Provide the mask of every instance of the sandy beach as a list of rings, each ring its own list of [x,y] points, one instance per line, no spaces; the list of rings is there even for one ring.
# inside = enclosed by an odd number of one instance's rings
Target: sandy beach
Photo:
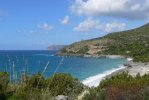
[[[83,55],[83,57],[87,57],[88,59],[88,57],[97,58],[108,58],[113,59],[122,58],[126,58],[124,56],[118,55],[85,55],[87,54]]]
[[[119,74],[123,72],[128,72],[128,74],[132,75],[134,77],[139,73],[141,76],[145,74],[149,74],[149,63],[145,63],[137,62],[128,61],[127,63],[127,67],[126,65],[124,66],[119,67],[121,68],[113,69],[108,71],[103,73],[104,74],[99,74],[95,76],[93,76],[87,79],[82,82],[84,85],[91,87],[97,87],[99,85],[100,81],[106,78],[110,78],[112,76]]]
[[[99,85],[100,81],[106,78],[111,77],[111,76],[119,73],[123,71],[124,71],[125,68],[121,66],[122,67],[112,69],[104,72],[100,74],[93,76],[90,77],[82,81],[83,84],[90,87],[97,87]]]
[[[127,68],[126,72],[127,70],[129,74],[133,76],[135,76],[139,73],[141,76],[145,74],[149,74],[149,63],[139,63],[129,62],[129,63],[132,67]]]

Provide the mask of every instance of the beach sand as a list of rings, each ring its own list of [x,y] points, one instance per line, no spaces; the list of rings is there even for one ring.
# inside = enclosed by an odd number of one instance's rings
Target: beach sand
[[[128,61],[127,64],[131,66],[121,66],[121,67],[117,69],[113,69],[109,71],[102,73],[104,74],[99,74],[95,76],[89,78],[83,81],[82,83],[87,86],[92,87],[97,87],[99,85],[100,81],[106,78],[110,78],[112,76],[119,74],[123,72],[128,72],[128,74],[132,75],[134,77],[139,73],[141,76],[145,74],[149,74],[149,63],[137,63],[130,61]]]
[[[121,67],[112,69],[108,71],[106,71],[100,74],[93,76],[90,77],[82,81],[83,84],[90,87],[97,87],[99,85],[100,81],[106,78],[108,78],[119,73],[124,71],[125,69],[126,71],[126,68],[122,66]]]
[[[149,74],[149,63],[139,63],[129,62],[129,64],[133,67],[127,68],[126,72],[127,70],[129,74],[133,76],[135,76],[139,73],[141,76],[147,74]]]

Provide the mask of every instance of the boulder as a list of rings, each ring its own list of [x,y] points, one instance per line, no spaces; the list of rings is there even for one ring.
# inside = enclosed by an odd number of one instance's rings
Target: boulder
[[[55,97],[55,100],[68,100],[68,96],[60,95],[59,95]]]
[[[131,66],[132,68],[132,65],[127,63],[124,63],[123,65],[130,68]]]

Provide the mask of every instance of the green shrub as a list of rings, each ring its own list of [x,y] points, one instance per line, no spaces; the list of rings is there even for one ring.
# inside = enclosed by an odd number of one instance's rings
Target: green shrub
[[[149,96],[149,75],[140,76],[140,74],[139,74],[135,77],[133,77],[129,75],[127,74],[129,73],[121,73],[123,74],[119,74],[110,78],[104,79],[106,80],[101,81],[100,85],[96,88],[95,88],[92,90],[90,90],[90,94],[85,95],[84,100],[90,100],[88,99],[86,98],[98,98],[93,100],[148,100]]]
[[[97,89],[92,88],[88,91],[90,92],[86,94],[85,95],[82,99],[83,100],[104,100],[104,96],[103,96],[102,92],[98,92]]]
[[[62,48],[61,51],[61,53],[67,53],[67,52],[66,48]]]
[[[53,100],[54,97],[58,95],[66,95],[71,97],[72,98],[76,97],[78,94],[82,92],[83,88],[83,84],[81,83],[76,79],[71,76],[72,75],[60,73],[55,74],[48,78],[44,78],[40,73],[35,74],[29,77],[30,76],[24,75],[22,76],[22,80],[17,82],[18,83],[9,83],[8,85],[9,79],[8,80],[8,75],[9,74],[1,72],[3,73],[0,73],[0,100],[2,99],[3,100]],[[11,95],[10,93],[11,91]]]
[[[30,88],[35,88],[42,89],[46,88],[46,85],[44,77],[40,74],[42,73],[39,73],[35,74],[30,77],[28,82],[27,83],[27,87]]]
[[[59,74],[55,74],[48,79],[49,86],[49,90],[52,96],[63,95],[71,96],[79,94],[83,89],[83,87],[82,83],[81,83],[76,79],[74,78],[69,74],[57,73]]]
[[[76,52],[79,54],[84,54],[88,52],[89,51],[89,47],[87,46],[85,46],[78,51]]]
[[[5,72],[0,72],[0,98],[4,100],[5,98],[6,100],[6,98],[7,92],[6,94],[8,85],[9,81],[9,78],[7,73]]]

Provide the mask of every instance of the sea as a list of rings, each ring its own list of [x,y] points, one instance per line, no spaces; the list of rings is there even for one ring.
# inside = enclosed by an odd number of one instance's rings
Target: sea
[[[66,73],[70,74],[74,77],[79,79],[83,84],[90,86],[97,86],[102,79],[107,75],[112,73],[113,72],[123,68],[123,64],[128,60],[124,58],[117,58],[113,59],[107,58],[87,58],[83,57],[67,56],[61,56],[55,55],[59,52],[58,51],[38,50],[19,50],[21,51],[15,50],[3,50],[1,51],[0,52],[0,71],[8,72],[9,74],[10,80],[13,80],[15,76],[16,79],[20,77],[23,73],[27,73],[28,75],[32,75],[39,72],[45,77],[48,77],[54,74],[55,73]]]

